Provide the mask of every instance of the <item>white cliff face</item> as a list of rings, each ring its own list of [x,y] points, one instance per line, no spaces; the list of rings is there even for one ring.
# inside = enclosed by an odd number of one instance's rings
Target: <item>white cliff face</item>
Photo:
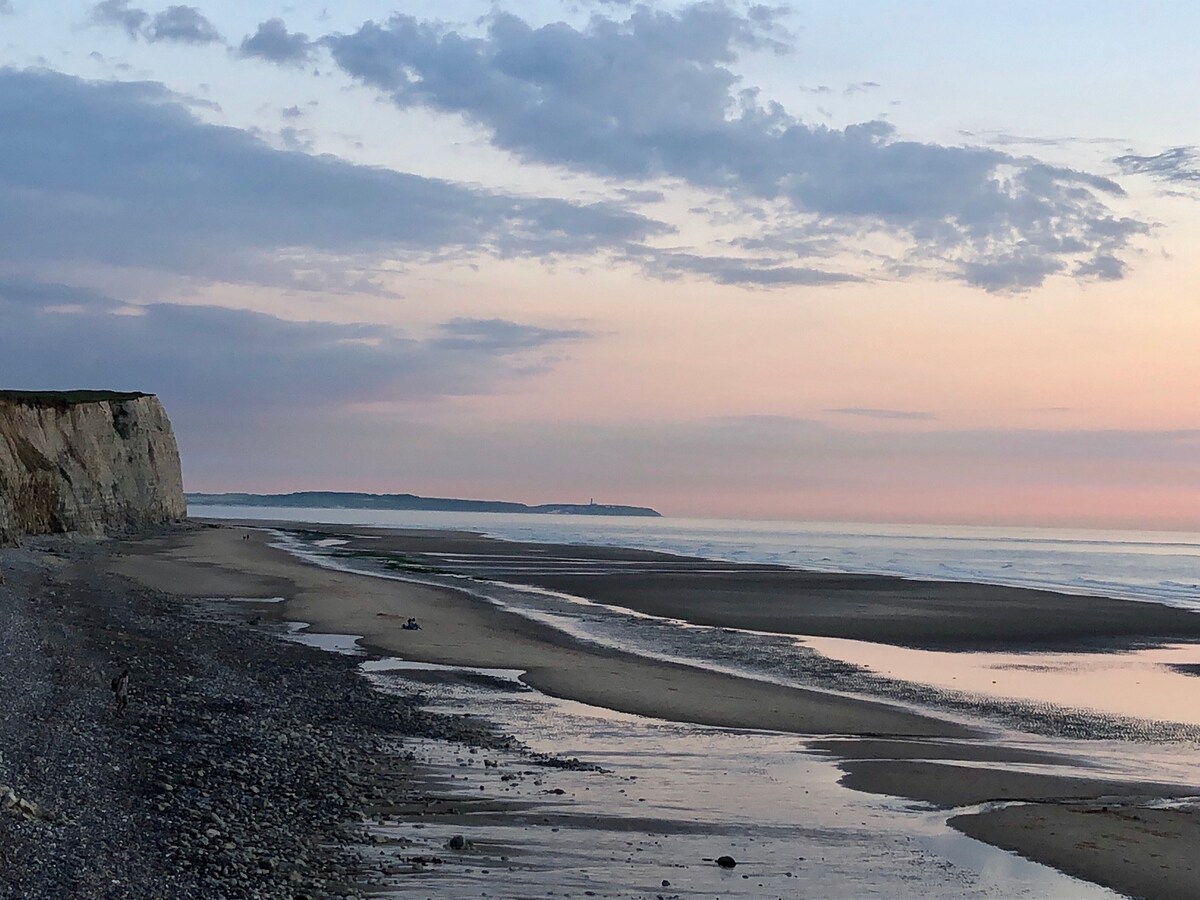
[[[20,535],[72,531],[93,534],[128,531],[182,519],[186,516],[179,455],[171,425],[159,400],[151,395],[100,395],[106,399],[77,399],[77,395],[49,393],[25,396],[0,392],[0,542],[13,540]]]

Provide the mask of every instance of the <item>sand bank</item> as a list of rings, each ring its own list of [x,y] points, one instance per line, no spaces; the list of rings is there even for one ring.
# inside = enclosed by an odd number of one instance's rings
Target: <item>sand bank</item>
[[[1108,647],[1200,639],[1200,614],[1159,604],[965,582],[922,581],[891,576],[824,573],[761,565],[742,565],[626,548],[510,542],[462,532],[380,529],[330,525],[304,525],[306,530],[349,538],[351,550],[400,554],[410,561],[445,571],[538,586],[660,617],[681,619],[694,624],[856,640],[944,650]]]
[[[887,704],[735,677],[686,665],[658,661],[577,641],[556,630],[456,591],[318,568],[271,546],[267,534],[223,528],[206,529],[128,545],[117,569],[155,588],[191,597],[281,595],[288,601],[268,614],[311,623],[313,630],[361,635],[365,645],[412,661],[524,671],[526,683],[549,694],[615,710],[681,722],[808,734],[970,736],[974,730]],[[425,626],[420,632],[405,631],[400,626],[411,615]]]
[[[1063,872],[1097,882],[1132,897],[1163,898],[1192,898],[1200,896],[1200,876],[1195,849],[1200,843],[1200,819],[1194,810],[1153,809],[1093,803],[1073,804],[1034,803],[1008,806],[978,814],[953,817],[950,824],[972,837],[1052,866]]]

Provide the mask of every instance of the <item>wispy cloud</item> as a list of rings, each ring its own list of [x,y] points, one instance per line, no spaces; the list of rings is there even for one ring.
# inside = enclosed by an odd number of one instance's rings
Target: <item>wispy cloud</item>
[[[1176,185],[1194,185],[1200,182],[1200,151],[1194,146],[1178,146],[1153,155],[1139,155],[1129,154],[1117,157],[1113,160],[1126,174],[1144,174],[1165,182]]]
[[[878,83],[873,81],[864,81],[853,83],[846,86],[842,91],[843,95],[850,96],[878,89],[882,86]]]
[[[701,275],[717,283],[747,287],[770,288],[784,286],[822,286],[864,281],[863,277],[852,274],[807,266],[790,265],[784,258],[704,255],[642,246],[633,249],[629,257],[639,262],[650,276],[663,280],[672,280],[687,275]]]
[[[923,411],[852,407],[826,409],[825,412],[841,415],[871,419],[882,420],[933,421],[938,417],[931,412]]]

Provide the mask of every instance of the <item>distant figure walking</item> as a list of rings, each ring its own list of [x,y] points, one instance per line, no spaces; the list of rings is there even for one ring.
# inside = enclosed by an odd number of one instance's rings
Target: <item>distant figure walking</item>
[[[128,705],[129,670],[125,668],[119,676],[113,678],[111,688],[114,694],[115,709],[118,716],[123,718]]]

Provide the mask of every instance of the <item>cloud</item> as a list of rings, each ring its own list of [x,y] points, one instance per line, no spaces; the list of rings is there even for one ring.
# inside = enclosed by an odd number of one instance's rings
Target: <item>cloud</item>
[[[650,190],[620,189],[617,193],[630,203],[643,204],[665,202],[666,196],[662,191]]]
[[[836,129],[807,123],[742,83],[732,67],[743,52],[780,49],[777,10],[744,15],[722,2],[696,2],[673,12],[639,4],[626,15],[596,14],[580,29],[561,22],[535,27],[511,13],[492,13],[481,36],[402,15],[322,39],[337,64],[354,78],[385,93],[398,108],[423,108],[459,116],[484,130],[493,145],[523,160],[630,182],[677,181],[747,205],[774,206],[792,224],[857,234],[842,243],[843,252],[857,256],[864,237],[878,236],[897,242],[896,260],[916,261],[991,291],[1027,290],[1084,259],[1118,255],[1146,225],[1112,211],[1124,191],[1113,181],[992,148],[953,146],[899,139],[893,125],[877,120]]]
[[[14,10],[10,0],[0,0],[0,14],[10,14],[14,12]]]
[[[1200,182],[1200,151],[1194,146],[1178,146],[1154,155],[1142,156],[1129,154],[1117,157],[1114,161],[1126,174],[1145,174],[1162,181],[1178,185],[1193,185]]]
[[[214,307],[159,304],[131,308],[99,293],[62,284],[0,281],[0,382],[8,386],[63,388],[85,384],[159,392],[176,404],[185,421],[195,415],[221,413],[237,419],[267,415],[269,409],[321,408],[379,401],[418,402],[440,397],[491,393],[504,382],[550,366],[560,345],[588,337],[585,332],[549,329],[503,320],[450,320],[429,334],[413,335],[385,325],[290,321],[254,312]]]
[[[195,6],[173,5],[154,15],[142,9],[130,6],[129,0],[104,0],[92,8],[91,21],[95,24],[122,28],[132,40],[140,37],[150,42],[166,41],[197,44],[219,43],[223,40],[216,28]]]
[[[137,38],[141,33],[141,29],[150,18],[150,14],[143,10],[130,7],[129,0],[104,0],[92,7],[91,21],[95,24],[122,28],[130,38]]]
[[[71,306],[81,308],[117,308],[120,304],[110,297],[94,290],[58,283],[45,283],[27,279],[11,278],[0,278],[0,299],[12,306],[39,307],[37,308]]]
[[[212,279],[333,288],[381,261],[489,256],[541,258],[618,251],[667,230],[662,224],[608,203],[582,204],[553,199],[506,195],[395,171],[351,164],[333,157],[276,150],[245,131],[200,123],[173,93],[156,83],[88,82],[53,72],[0,70],[0,263],[40,266],[79,263],[148,268]]]
[[[173,41],[200,44],[221,42],[222,38],[214,26],[194,7],[177,5],[170,7],[154,16],[146,32],[147,39],[151,41]]]
[[[781,260],[731,256],[700,255],[678,251],[659,250],[648,247],[638,247],[631,254],[631,258],[638,260],[650,276],[664,280],[673,280],[686,275],[701,275],[719,284],[736,285],[744,287],[772,288],[786,286],[820,286],[863,281],[861,276],[809,267],[784,264]]]
[[[1073,273],[1078,277],[1090,277],[1105,281],[1114,281],[1122,279],[1126,272],[1127,266],[1122,260],[1114,256],[1105,254],[1099,254],[1092,258],[1080,262]]]
[[[872,419],[885,420],[933,421],[937,418],[933,413],[922,411],[899,410],[870,408],[847,407],[827,409],[826,412],[842,415]]]
[[[514,352],[542,347],[549,344],[580,340],[592,336],[588,331],[577,329],[549,329],[521,324],[502,319],[455,318],[441,324],[438,336],[432,341],[435,347],[460,350],[486,350],[492,352]]]
[[[311,59],[315,46],[304,33],[290,33],[282,19],[273,18],[261,23],[254,34],[246,37],[239,46],[238,54],[245,58],[254,57],[281,65],[302,65]]]
[[[1062,271],[1064,267],[1063,262],[1055,256],[1044,252],[1037,247],[1021,246],[1012,251],[983,260],[964,262],[963,267],[963,278],[971,285],[994,291],[1031,289],[1043,283],[1047,277]]]

